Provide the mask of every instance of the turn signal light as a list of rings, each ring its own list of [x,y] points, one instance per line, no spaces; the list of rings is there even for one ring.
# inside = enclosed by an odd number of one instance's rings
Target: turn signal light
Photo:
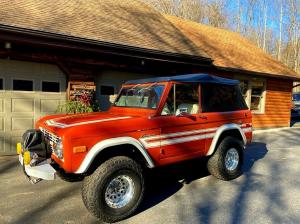
[[[73,147],[73,153],[79,153],[86,152],[87,151],[87,147],[85,146],[75,146],[77,147]]]
[[[23,156],[23,160],[25,165],[29,165],[31,160],[31,156],[29,151],[25,151],[27,152],[24,152]]]
[[[17,143],[16,147],[17,151],[17,154],[21,154],[22,152],[22,147],[21,143]]]

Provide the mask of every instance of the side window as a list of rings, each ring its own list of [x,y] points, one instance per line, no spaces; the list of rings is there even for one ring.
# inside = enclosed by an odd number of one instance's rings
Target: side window
[[[58,82],[52,82],[46,81],[42,81],[42,92],[56,92],[56,93],[60,92],[60,83]]]
[[[170,91],[167,99],[163,108],[161,115],[177,115],[183,112],[185,112],[191,114],[197,114],[199,111],[199,85],[197,84],[175,84]]]
[[[202,107],[202,111],[205,112],[217,112],[234,111],[238,110],[247,109],[247,106],[241,93],[239,86],[224,85],[218,84],[214,84],[206,83],[208,84],[203,84],[201,85]]]
[[[13,90],[20,91],[33,91],[33,81],[31,80],[13,80]]]

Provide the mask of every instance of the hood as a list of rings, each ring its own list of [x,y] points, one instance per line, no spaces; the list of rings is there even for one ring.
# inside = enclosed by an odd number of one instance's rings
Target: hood
[[[106,123],[104,122],[123,120],[132,118],[132,116],[122,115],[118,115],[102,112],[98,112],[100,113],[94,113],[69,115],[65,115],[58,117],[46,120],[45,123],[48,126],[59,128],[66,128],[85,125],[89,124],[102,123]]]

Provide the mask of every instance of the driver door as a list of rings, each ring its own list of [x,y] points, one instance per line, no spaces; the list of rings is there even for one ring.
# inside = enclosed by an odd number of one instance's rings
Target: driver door
[[[187,159],[198,156],[205,152],[205,134],[203,130],[203,119],[200,119],[199,114],[199,84],[191,84],[174,84],[169,92],[168,97],[162,110],[161,115],[158,119],[161,125],[161,132],[160,141],[161,145],[160,162],[163,164]]]

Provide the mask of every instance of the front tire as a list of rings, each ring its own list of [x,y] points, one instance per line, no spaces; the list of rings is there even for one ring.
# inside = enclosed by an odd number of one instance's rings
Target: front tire
[[[219,179],[224,180],[231,180],[236,178],[241,175],[242,171],[243,157],[244,157],[243,152],[244,147],[241,141],[233,137],[229,136],[223,139],[214,153],[209,159],[207,165],[208,171],[214,176]]]
[[[144,181],[143,172],[141,166],[133,160],[124,156],[120,156],[109,159],[98,167],[93,174],[85,178],[82,188],[82,197],[85,205],[89,212],[104,222],[115,222],[123,219],[134,213],[142,201],[144,194]]]

